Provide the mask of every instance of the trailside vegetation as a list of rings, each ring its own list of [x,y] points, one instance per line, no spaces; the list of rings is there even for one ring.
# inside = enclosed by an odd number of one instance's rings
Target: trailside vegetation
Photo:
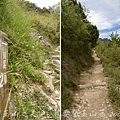
[[[54,93],[50,88],[46,86],[46,83],[50,81],[50,78],[47,78],[45,74],[43,74],[43,70],[48,70],[54,71],[55,67],[51,64],[52,59],[49,54],[50,52],[53,53],[57,53],[55,50],[56,47],[59,46],[60,40],[60,33],[59,22],[60,24],[59,14],[48,12],[50,10],[41,9],[36,6],[32,3],[28,2],[24,0],[1,0],[0,3],[0,30],[4,32],[8,35],[9,40],[8,41],[8,50],[9,48],[8,57],[8,63],[9,61],[8,70],[8,79],[9,85],[12,90],[12,92],[10,96],[10,102],[11,100],[13,106],[12,107],[13,114],[8,116],[13,120],[35,120],[50,119],[59,120],[59,109],[55,110],[53,105],[49,103],[49,98],[51,98],[46,95],[50,95]],[[52,46],[51,48],[47,46],[41,44],[36,38],[39,34],[45,38]],[[56,89],[60,92],[59,84],[60,83],[58,83],[54,85],[55,91]],[[55,72],[53,73],[57,76],[54,78],[59,80],[60,75]],[[33,35],[34,30],[38,35],[34,36]],[[44,91],[44,96],[40,93]]]
[[[96,48],[97,53],[100,58],[104,68],[104,72],[107,77],[109,78],[108,83],[109,97],[110,97],[113,104],[114,110],[115,108],[115,114],[114,114],[119,120],[120,118],[119,114],[120,112],[120,38],[118,34],[116,33],[118,32],[112,32],[110,36],[110,41],[106,42],[105,43],[99,40],[97,43],[98,44]]]
[[[62,55],[61,53],[62,61],[62,85],[62,111],[69,108],[73,99],[74,91],[77,90],[77,86],[79,82],[79,79],[81,71],[85,68],[90,67],[93,62],[94,61],[92,57],[92,47],[93,49],[96,45],[96,42],[98,38],[99,34],[99,31],[98,31],[96,26],[91,24],[88,20],[86,14],[85,15],[85,10],[82,6],[80,2],[78,4],[77,0],[62,0],[62,10],[61,30],[62,34],[61,39]]]

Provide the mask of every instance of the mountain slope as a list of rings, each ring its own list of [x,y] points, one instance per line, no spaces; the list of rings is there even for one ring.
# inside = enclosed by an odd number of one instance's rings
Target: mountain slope
[[[9,39],[8,43],[9,51],[9,55],[8,62],[9,60],[8,72],[9,70],[8,79],[9,85],[12,90],[10,105],[9,111],[11,111],[8,116],[12,119],[22,120],[35,119],[35,120],[42,119],[47,119],[52,118],[58,120],[59,118],[59,89],[59,77],[60,79],[59,72],[59,49],[56,49],[57,46],[59,46],[59,14],[47,13],[47,12],[40,14],[34,11],[29,11],[25,8],[22,7],[19,0],[2,0],[0,4],[0,30],[6,33]],[[58,63],[54,64],[57,60]],[[53,54],[56,56],[58,57],[54,57]]]
[[[93,61],[92,54],[92,49],[95,45],[99,35],[99,31],[98,31],[96,26],[92,25],[87,19],[87,17],[84,12],[84,10],[81,4],[82,3],[78,3],[77,0],[73,0],[65,1],[67,0],[62,0],[62,27],[61,25],[62,31],[61,41],[62,45],[62,55],[61,53],[62,59],[62,92],[62,111],[69,108],[73,99],[74,93],[77,89],[77,86],[79,82],[79,79],[81,71],[91,66],[94,60]]]

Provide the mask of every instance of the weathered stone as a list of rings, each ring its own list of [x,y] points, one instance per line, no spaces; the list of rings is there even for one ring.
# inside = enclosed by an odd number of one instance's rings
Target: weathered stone
[[[59,81],[61,80],[56,80],[56,82],[55,80],[53,84],[55,85],[61,82]]]
[[[55,90],[55,94],[58,95],[59,95],[59,91]]]
[[[49,80],[44,84],[52,91],[54,91],[54,86],[52,82],[52,76],[49,76]]]
[[[49,62],[50,62],[47,58],[43,64],[45,68],[46,64],[47,66]]]
[[[66,109],[65,111],[64,109],[62,116],[66,117],[65,118],[69,116],[71,112],[69,111],[71,110]]]
[[[56,72],[59,74],[60,72],[60,70],[56,68],[55,71]]]
[[[84,72],[80,74],[82,75],[80,76],[85,76],[90,74],[86,72]]]
[[[9,104],[9,113],[10,117],[15,117],[17,112],[17,110],[14,104],[10,101]]]
[[[41,36],[37,30],[33,29],[33,30],[31,34],[33,37],[37,39],[40,43],[49,47],[52,48],[51,44],[45,39],[44,40],[43,36]]]
[[[60,46],[59,46],[55,49],[58,51],[60,51]]]
[[[39,39],[39,42],[44,45],[46,45],[51,48],[52,48],[51,44],[45,39]]]
[[[56,55],[56,53],[54,52],[49,52],[50,55],[53,56],[51,55]]]
[[[46,98],[48,99],[48,102],[52,104],[53,106],[54,104],[54,107],[57,111],[58,106],[57,108],[57,102],[50,97],[41,89],[40,91],[40,95],[41,94]]]
[[[51,55],[52,59],[56,59],[60,60],[60,55]]]
[[[106,110],[102,109],[99,111],[102,112]]]
[[[43,72],[49,75],[52,74],[52,71],[46,70],[43,71]]]
[[[60,61],[58,60],[52,60],[52,64],[58,68],[60,68]]]

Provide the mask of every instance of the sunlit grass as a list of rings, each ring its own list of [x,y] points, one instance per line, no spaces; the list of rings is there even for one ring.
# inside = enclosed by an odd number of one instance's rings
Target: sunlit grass
[[[104,72],[107,77],[111,78],[110,80],[109,78],[108,84],[109,82],[108,89],[109,97],[110,97],[114,107],[116,113],[119,113],[120,111],[120,93],[119,89],[120,85],[120,66],[119,68],[120,62],[120,49],[118,45],[114,43],[114,44],[111,43],[105,44],[101,42],[100,41],[97,47],[97,53],[99,57],[100,57],[104,68]],[[116,116],[118,117],[119,120],[120,118],[120,116]]]
[[[11,71],[8,75],[8,80],[10,87],[14,84],[12,92],[11,99],[12,100],[16,103],[18,117],[14,119],[21,120],[39,119],[38,118],[41,112],[38,110],[42,109],[45,111],[45,115],[49,118],[50,117],[57,120],[59,117],[58,113],[55,112],[57,111],[52,110],[47,106],[48,102],[45,98],[34,97],[34,95],[32,98],[32,94],[27,94],[26,92],[26,96],[22,96],[22,100],[19,94],[20,91],[25,94],[24,88],[23,88],[18,85],[23,84],[28,84],[28,87],[33,81],[33,85],[38,84],[42,85],[46,82],[46,78],[42,73],[43,67],[44,69],[43,63],[44,63],[46,59],[50,59],[48,55],[49,52],[53,52],[54,50],[45,46],[41,45],[31,34],[31,33],[33,29],[37,29],[41,36],[42,35],[46,39],[55,47],[60,44],[59,43],[59,29],[57,32],[57,28],[59,25],[59,16],[47,14],[38,15],[38,14],[34,12],[30,12],[20,7],[20,6],[17,1],[18,0],[5,0],[0,2],[0,30],[4,32],[8,35],[9,41],[8,40],[9,52],[9,66],[8,70]],[[51,65],[46,66],[52,69]],[[57,39],[53,38],[54,35]],[[43,101],[44,105],[40,102]],[[39,91],[38,89],[37,94]],[[20,87],[15,87],[18,86]]]

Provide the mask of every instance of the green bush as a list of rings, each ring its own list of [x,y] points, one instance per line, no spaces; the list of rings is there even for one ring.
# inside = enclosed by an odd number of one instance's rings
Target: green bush
[[[92,57],[92,46],[93,48],[96,44],[97,38],[98,40],[99,33],[96,26],[92,25],[87,19],[87,17],[84,12],[82,5],[75,0],[71,0],[67,1],[66,0],[62,0],[62,17],[61,21],[62,25],[61,26],[61,30],[62,34],[61,38],[62,54],[61,52],[62,62],[62,90],[61,88],[62,96],[62,111],[69,108],[73,99],[74,91],[77,90],[77,86],[79,83],[79,77],[82,70],[91,66],[94,61]]]
[[[111,78],[108,82],[109,82],[109,86],[108,89],[109,87],[108,91],[109,90],[108,94],[109,92],[109,97],[110,97],[113,103],[114,107],[114,108],[116,111],[116,113],[119,113],[120,111],[120,91],[116,89],[119,88],[120,88],[120,56],[119,52],[120,54],[120,49],[119,44],[115,43],[117,42],[112,41],[108,43],[105,44],[99,41],[98,44],[97,48],[96,48],[98,56],[101,58],[102,63],[104,67],[104,71],[105,75]],[[120,116],[117,116],[118,119],[120,119]]]

